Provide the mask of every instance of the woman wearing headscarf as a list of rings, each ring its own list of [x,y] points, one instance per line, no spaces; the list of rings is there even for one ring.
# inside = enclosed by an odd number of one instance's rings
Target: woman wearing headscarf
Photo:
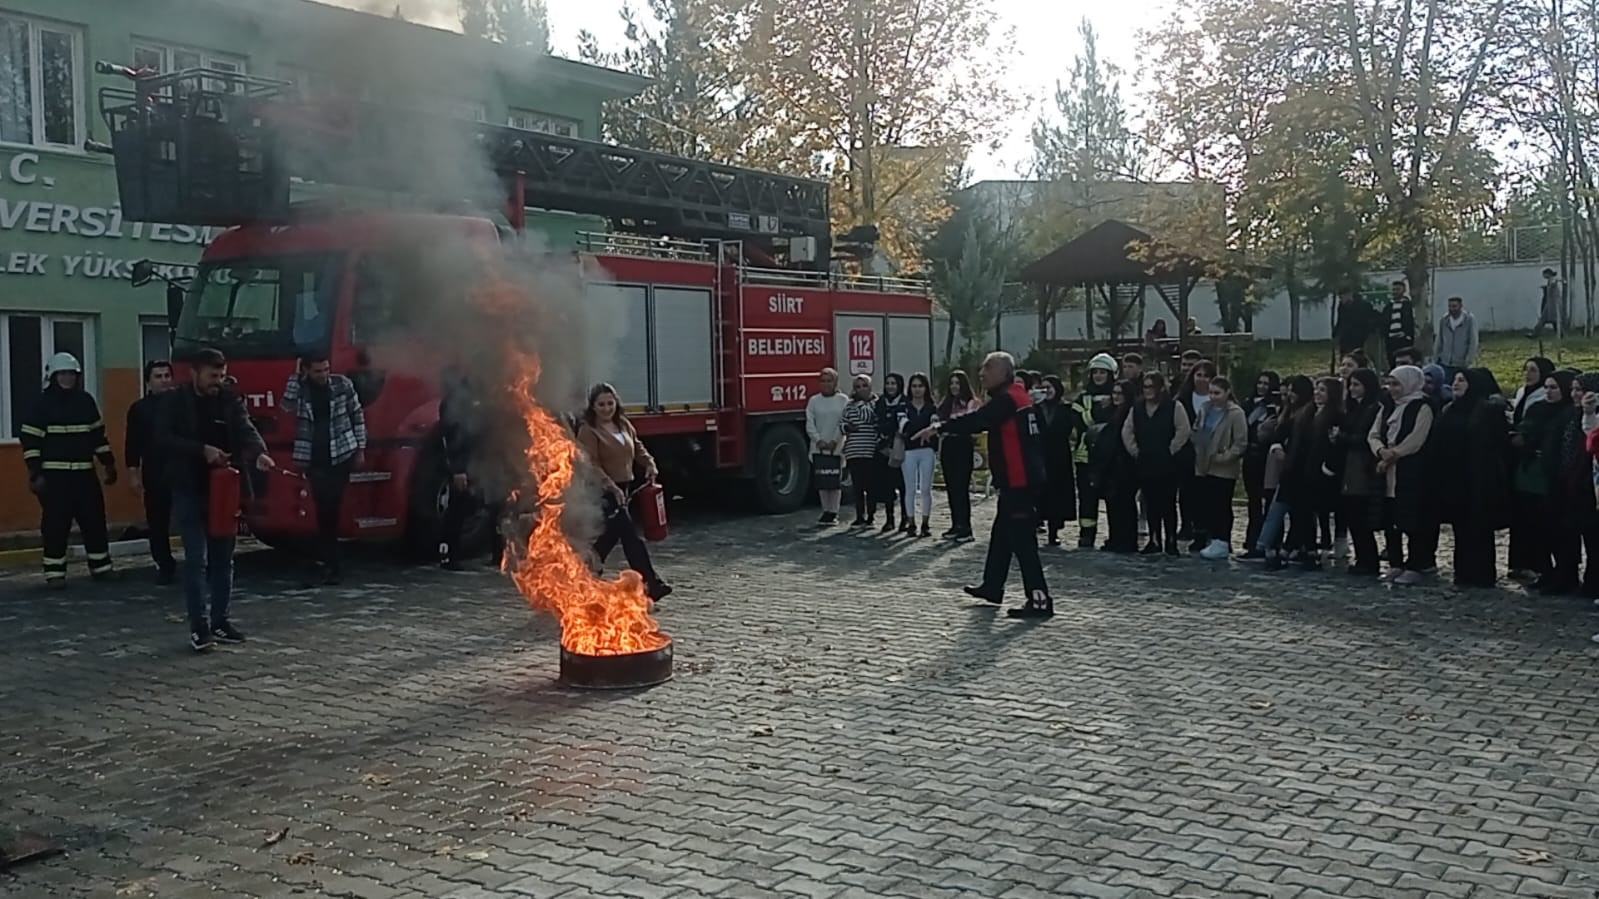
[[[1368,443],[1377,461],[1378,472],[1386,478],[1386,493],[1391,509],[1390,519],[1402,534],[1408,551],[1391,582],[1400,585],[1418,585],[1435,566],[1438,525],[1429,501],[1426,448],[1434,421],[1434,413],[1424,394],[1425,378],[1420,368],[1409,364],[1394,368],[1388,379],[1388,391],[1393,400],[1393,408],[1377,419],[1368,435]]]
[[[1075,476],[1073,468],[1072,451],[1079,427],[1078,419],[1065,401],[1063,384],[1057,375],[1045,375],[1039,381],[1045,396],[1039,406],[1045,469],[1045,481],[1038,517],[1047,528],[1049,546],[1060,546],[1059,533],[1075,510]]]
[[[1435,411],[1441,411],[1442,407],[1453,399],[1453,381],[1448,378],[1447,373],[1443,366],[1434,363],[1430,363],[1422,367],[1425,380],[1424,392],[1435,407]]]
[[[901,471],[906,448],[899,436],[906,405],[904,376],[891,372],[885,375],[883,390],[874,404],[874,418],[878,439],[878,466],[879,490],[886,507],[886,521],[881,532],[887,534],[896,531],[896,508],[903,514],[909,514],[904,506],[904,483]]]
[[[1513,428],[1510,439],[1514,461],[1513,487],[1514,491],[1510,540],[1510,577],[1520,582],[1538,584],[1552,571],[1553,539],[1550,511],[1551,474],[1566,415],[1573,407],[1569,402],[1569,388],[1574,376],[1568,372],[1550,371],[1542,374],[1546,359],[1532,359],[1526,364],[1527,379],[1541,375],[1542,379],[1538,387],[1525,383],[1512,403]]]
[[[1486,368],[1472,368],[1457,373],[1451,386],[1452,399],[1439,415],[1434,430],[1434,442],[1450,451],[1436,454],[1432,469],[1434,502],[1441,521],[1451,525],[1454,537],[1454,574],[1456,586],[1488,588],[1498,581],[1494,532],[1508,527],[1510,518],[1510,487],[1504,449],[1507,440],[1509,404],[1503,398],[1496,379]]]
[[[1599,550],[1599,528],[1596,524],[1595,496],[1592,487],[1592,463],[1586,448],[1586,435],[1583,424],[1586,387],[1599,379],[1585,381],[1574,373],[1558,372],[1550,378],[1559,383],[1562,375],[1572,374],[1571,380],[1564,385],[1557,438],[1551,438],[1549,510],[1554,564],[1546,583],[1541,583],[1537,589],[1548,595],[1568,595],[1578,592],[1584,583],[1592,585],[1599,581],[1599,566],[1595,563]],[[1584,547],[1588,554],[1587,577],[1579,579]],[[1556,401],[1546,382],[1551,404]]]
[[[842,415],[842,430],[845,436],[843,454],[849,472],[855,501],[856,515],[851,527],[868,527],[873,526],[878,503],[882,501],[877,449],[878,441],[874,409],[875,399],[871,377],[859,374],[853,379],[851,398]]]
[[[1537,450],[1536,439],[1529,445],[1529,431],[1542,427],[1537,421],[1524,427],[1529,413],[1538,418],[1534,411],[1546,398],[1544,386],[1547,378],[1555,372],[1555,364],[1544,356],[1527,358],[1523,368],[1523,382],[1509,402],[1510,448],[1512,475],[1512,499],[1509,544],[1509,577],[1524,584],[1533,581],[1548,570],[1550,556],[1542,517],[1544,504],[1543,495],[1530,493],[1524,488],[1530,482],[1524,470]]]
[[[1354,560],[1347,570],[1350,575],[1374,577],[1381,573],[1375,532],[1382,527],[1385,480],[1377,474],[1375,456],[1367,439],[1373,426],[1384,410],[1380,398],[1381,386],[1376,373],[1367,367],[1351,371],[1346,380],[1344,422],[1335,441],[1335,452],[1342,456],[1343,462],[1340,483],[1340,518],[1347,526],[1354,553]]]
[[[1244,559],[1260,558],[1261,554],[1256,546],[1265,518],[1271,494],[1265,489],[1265,476],[1267,453],[1273,442],[1273,434],[1280,407],[1281,379],[1275,371],[1267,370],[1257,376],[1253,395],[1242,402],[1248,430],[1248,444],[1241,468],[1241,472],[1246,499],[1246,530]]]

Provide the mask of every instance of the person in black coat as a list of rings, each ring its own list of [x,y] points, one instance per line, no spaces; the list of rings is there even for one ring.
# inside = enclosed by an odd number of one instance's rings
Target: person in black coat
[[[484,393],[471,383],[464,369],[452,367],[442,374],[439,410],[439,430],[443,461],[449,477],[447,506],[441,519],[438,550],[440,568],[451,571],[463,571],[464,552],[463,539],[468,520],[478,511],[487,516],[492,530],[491,566],[498,568],[503,560],[504,542],[499,525],[504,512],[504,504],[498,496],[485,490],[482,474],[483,437],[497,416],[485,403]]]
[[[171,491],[159,478],[160,462],[152,456],[154,419],[161,397],[174,386],[172,364],[164,360],[151,360],[144,365],[145,395],[131,405],[127,414],[124,436],[124,458],[131,475],[132,485],[141,496],[146,519],[149,550],[157,569],[157,582],[164,586],[174,581],[176,566],[170,543],[171,507]]]
[[[1064,387],[1058,375],[1046,375],[1041,380],[1044,397],[1039,409],[1042,428],[1042,449],[1044,454],[1045,480],[1039,512],[1041,523],[1046,526],[1049,546],[1060,546],[1059,533],[1075,510],[1074,473],[1072,459],[1072,450],[1081,422],[1064,400]]]
[[[1550,574],[1536,589],[1547,595],[1566,595],[1577,593],[1585,584],[1590,593],[1599,583],[1599,565],[1594,561],[1599,553],[1599,524],[1596,519],[1591,457],[1587,451],[1583,404],[1587,385],[1594,383],[1592,378],[1578,377],[1575,372],[1557,372],[1551,379],[1560,383],[1565,395],[1555,434],[1551,434],[1546,460],[1548,464],[1550,532],[1553,564]],[[1579,578],[1584,547],[1588,555],[1587,577]]]
[[[1114,384],[1111,394],[1111,405],[1107,422],[1096,426],[1101,429],[1089,446],[1089,478],[1095,495],[1103,498],[1106,508],[1108,538],[1102,549],[1109,552],[1129,554],[1138,552],[1137,492],[1138,484],[1134,461],[1120,436],[1132,409],[1132,402],[1140,393],[1140,382],[1129,380]]]
[[[893,533],[896,529],[896,508],[902,515],[906,514],[904,482],[900,467],[903,457],[897,463],[892,458],[897,441],[902,455],[905,446],[900,438],[900,429],[903,423],[906,402],[904,377],[898,373],[891,372],[885,375],[883,389],[874,406],[874,418],[878,436],[878,464],[879,490],[886,507],[886,520],[881,533]]]
[[[243,472],[251,467],[264,473],[276,467],[247,412],[243,397],[227,383],[226,358],[220,351],[207,348],[191,356],[192,382],[164,394],[157,408],[153,426],[155,457],[161,464],[161,482],[172,490],[174,520],[185,550],[182,571],[192,650],[200,652],[213,648],[216,642],[243,643],[245,638],[229,619],[235,536],[213,536],[208,530],[210,481],[212,470],[232,466]]]
[[[1497,581],[1495,532],[1510,526],[1511,486],[1504,448],[1508,442],[1509,408],[1492,373],[1481,367],[1456,373],[1452,387],[1453,399],[1443,410],[1435,426],[1434,439],[1446,450],[1435,454],[1432,474],[1434,497],[1441,521],[1453,526],[1455,584],[1462,587],[1493,587]]]
[[[1273,435],[1281,406],[1281,379],[1276,371],[1266,370],[1258,375],[1254,394],[1241,402],[1248,427],[1248,443],[1242,463],[1242,477],[1246,499],[1246,530],[1244,558],[1259,558],[1263,556],[1256,547],[1265,519],[1271,496],[1264,486],[1267,456],[1274,439]]]

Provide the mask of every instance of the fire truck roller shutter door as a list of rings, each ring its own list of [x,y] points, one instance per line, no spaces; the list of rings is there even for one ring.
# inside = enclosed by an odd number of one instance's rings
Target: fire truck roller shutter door
[[[656,386],[656,405],[668,411],[705,410],[712,408],[715,397],[714,347],[711,290],[703,289],[655,286],[653,299],[652,338],[654,349],[654,382]]]
[[[606,316],[608,322],[594,322],[587,330],[590,344],[586,349],[590,367],[585,373],[585,386],[604,381],[614,385],[629,411],[640,410],[651,402],[650,377],[650,342],[648,308],[648,289],[643,286],[592,282],[586,285],[587,308],[594,314]]]
[[[908,376],[915,371],[931,374],[933,358],[932,347],[932,321],[930,317],[914,316],[889,316],[887,320],[887,355],[886,364],[893,370]]]

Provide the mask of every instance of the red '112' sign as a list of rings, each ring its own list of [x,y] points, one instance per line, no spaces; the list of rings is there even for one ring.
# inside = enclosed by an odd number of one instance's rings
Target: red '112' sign
[[[854,329],[849,331],[847,336],[848,356],[848,372],[850,376],[865,375],[875,375],[875,347],[876,333],[870,329]]]

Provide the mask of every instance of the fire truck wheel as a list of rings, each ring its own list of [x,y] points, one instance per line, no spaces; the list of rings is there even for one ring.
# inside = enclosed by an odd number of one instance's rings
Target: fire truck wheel
[[[755,494],[760,510],[770,514],[782,514],[795,511],[802,506],[808,493],[810,476],[806,439],[798,427],[791,424],[776,424],[761,431],[756,443],[756,451],[752,460]]]

